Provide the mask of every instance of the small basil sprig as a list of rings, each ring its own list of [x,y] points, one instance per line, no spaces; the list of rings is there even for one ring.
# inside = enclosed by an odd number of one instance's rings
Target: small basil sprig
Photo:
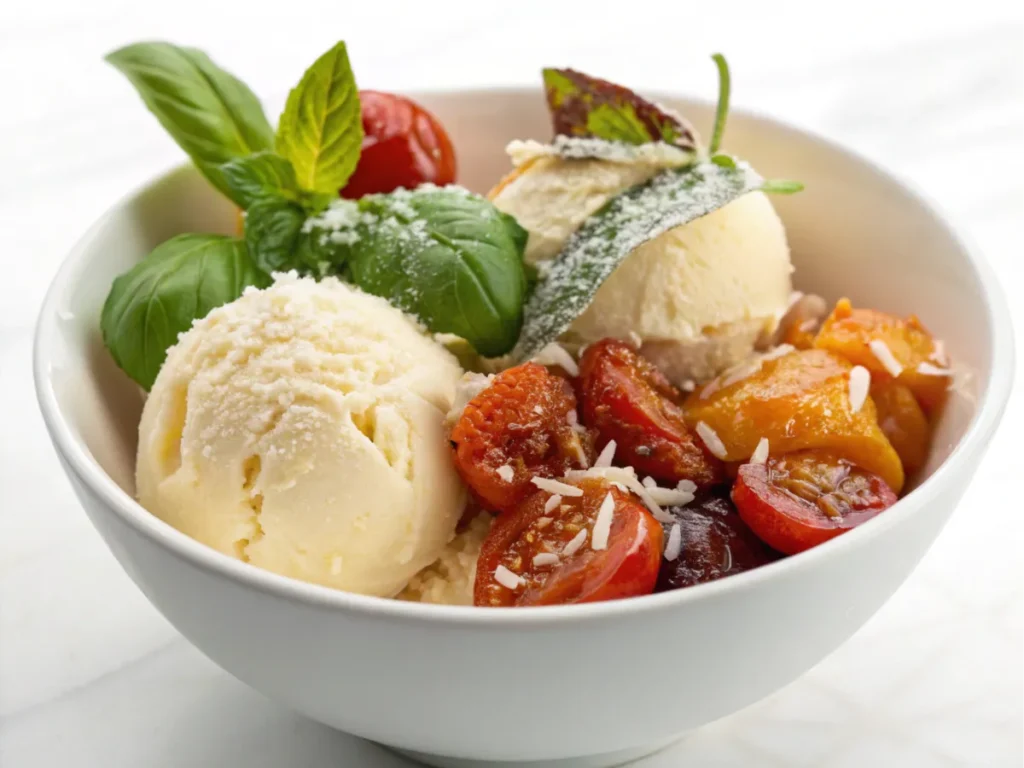
[[[147,391],[151,387],[170,347],[175,343],[179,334],[188,330],[195,319],[202,318],[211,310],[239,297],[247,285],[266,286],[270,281],[250,260],[244,243],[236,238],[202,234],[185,234],[172,238],[156,248],[144,259],[115,280],[102,310],[101,331],[104,342],[119,366]]]
[[[221,175],[219,166],[231,160],[273,148],[274,133],[257,98],[245,84],[219,67],[200,51],[163,42],[144,42],[126,46],[107,55],[106,60],[124,74],[135,87],[145,104],[171,136],[215,187],[236,202],[241,204]]]
[[[328,269],[345,275],[366,292],[386,298],[393,304],[415,316],[431,331],[456,334],[470,342],[480,355],[495,356],[511,351],[519,336],[527,284],[522,259],[527,234],[511,217],[498,211],[488,200],[459,188],[430,188],[367,196],[357,201],[337,201],[319,223],[315,218],[307,227]]]

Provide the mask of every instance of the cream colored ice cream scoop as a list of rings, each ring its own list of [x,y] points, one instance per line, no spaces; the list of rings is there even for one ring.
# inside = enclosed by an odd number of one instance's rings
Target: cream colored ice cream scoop
[[[758,191],[744,196],[717,211],[669,231],[637,248],[601,286],[587,310],[573,323],[565,339],[587,344],[607,336],[626,338],[635,333],[643,342],[642,352],[677,383],[688,379],[707,380],[750,354],[760,338],[768,336],[787,307],[791,291],[791,263],[784,227],[767,197]],[[529,233],[526,257],[532,264],[556,257],[570,235],[590,216],[615,195],[652,177],[665,167],[653,162],[621,162],[598,159],[569,159],[548,156],[528,159],[490,193],[495,206],[514,216]]]
[[[436,559],[451,537],[464,505],[464,490],[447,452],[443,421],[462,371],[452,356],[425,335],[412,321],[381,298],[369,296],[332,278],[319,281],[283,275],[266,291],[253,290],[196,323],[171,350],[146,403],[140,426],[136,485],[140,502],[154,514],[190,536],[222,552],[277,573],[353,592],[390,597],[403,588],[415,573]]]

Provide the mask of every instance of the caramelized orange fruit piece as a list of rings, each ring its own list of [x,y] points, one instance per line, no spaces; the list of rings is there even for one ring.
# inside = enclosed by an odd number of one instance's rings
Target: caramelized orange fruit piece
[[[873,382],[870,391],[871,397],[876,407],[878,424],[901,459],[905,473],[909,475],[919,470],[927,461],[930,439],[930,428],[927,418],[909,388],[896,381],[879,379]]]

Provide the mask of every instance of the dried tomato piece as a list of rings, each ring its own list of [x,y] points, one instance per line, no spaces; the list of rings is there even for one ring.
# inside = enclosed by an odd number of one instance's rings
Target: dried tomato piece
[[[599,446],[604,447],[611,439],[616,441],[616,463],[634,467],[640,475],[649,475],[664,483],[674,484],[685,479],[704,487],[724,481],[725,475],[722,463],[708,452],[701,441],[687,428],[681,407],[682,395],[656,367],[625,343],[615,339],[605,339],[588,347],[580,361],[582,404],[585,424],[597,430]]]
[[[593,458],[593,440],[588,432],[574,427],[570,420],[576,413],[576,399],[570,383],[536,363],[527,363],[499,373],[490,385],[469,402],[451,431],[455,465],[464,481],[487,508],[499,511],[510,510],[536,489],[531,482],[531,477],[562,477],[568,470],[588,466]]]
[[[600,479],[588,479],[571,484],[582,491],[582,496],[563,496],[556,505],[549,504],[552,494],[540,490],[528,498],[513,512],[497,518],[482,546],[475,580],[474,605],[490,607],[545,605],[603,601],[647,594],[654,589],[662,552],[663,536],[661,526],[635,497]]]
[[[680,530],[680,545],[677,557],[662,562],[655,591],[664,591],[696,585],[752,569],[779,559],[780,555],[761,541],[740,517],[727,492],[723,490],[696,500],[689,505],[671,510]],[[666,538],[671,539],[672,524],[665,525]]]
[[[796,554],[846,532],[877,515],[897,501],[897,495],[879,476],[862,470],[833,454],[815,451],[804,451],[769,459],[766,464],[745,464],[741,468],[731,495],[741,517],[766,544],[786,554]]]

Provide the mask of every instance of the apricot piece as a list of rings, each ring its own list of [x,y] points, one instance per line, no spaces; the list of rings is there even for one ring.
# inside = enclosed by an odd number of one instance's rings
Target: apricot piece
[[[871,346],[871,342],[882,342],[902,368],[897,380],[908,387],[926,412],[931,414],[942,402],[951,380],[946,375],[932,375],[936,369],[941,370],[934,339],[914,314],[905,319],[878,310],[854,308],[848,299],[840,300],[823,325],[814,342],[816,348],[832,351],[856,365],[862,365],[871,372],[873,380],[893,380],[893,376]]]
[[[910,389],[902,384],[891,380],[878,379],[872,382],[870,394],[876,408],[878,424],[901,459],[905,474],[911,475],[923,467],[927,459],[930,440],[930,428],[927,418]]]
[[[685,419],[692,427],[702,421],[713,430],[724,445],[727,461],[745,461],[751,456],[761,438],[768,439],[771,456],[813,448],[827,450],[880,476],[898,493],[903,484],[904,474],[900,458],[878,425],[874,403],[869,396],[857,413],[852,410],[849,392],[850,362],[826,350],[812,349],[793,352],[762,363],[759,370],[738,381],[716,389],[715,381],[694,392],[684,404]]]

